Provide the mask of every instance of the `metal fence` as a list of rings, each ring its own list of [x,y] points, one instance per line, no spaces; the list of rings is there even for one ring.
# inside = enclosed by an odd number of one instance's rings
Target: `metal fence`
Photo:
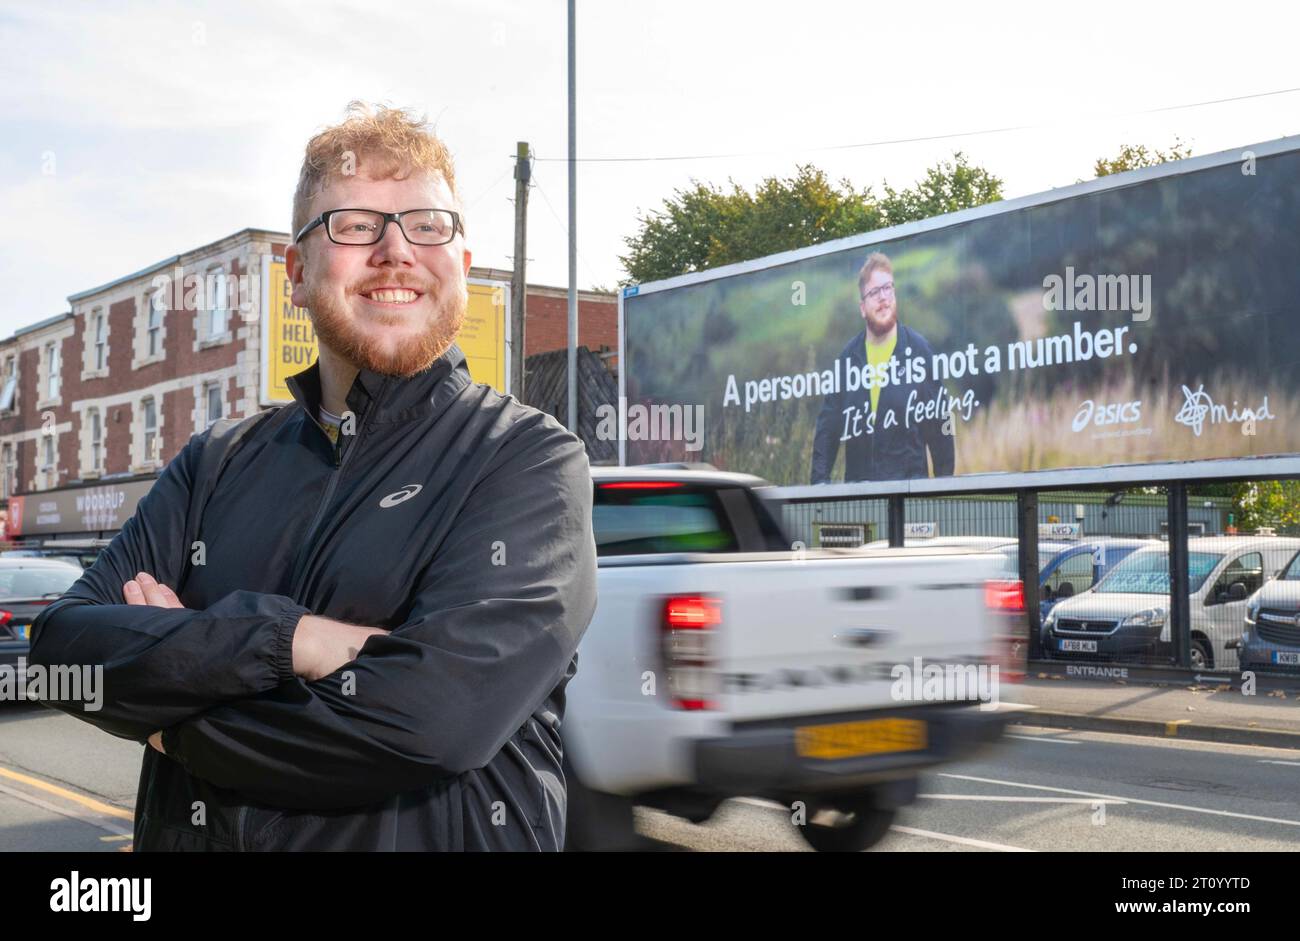
[[[894,496],[857,499],[787,501],[781,508],[790,538],[810,547],[881,545],[956,545],[1003,553],[1023,580],[1029,660],[1053,668],[1064,664],[1119,665],[1236,676],[1245,671],[1300,677],[1300,561],[1300,508],[1290,504],[1300,488],[1294,481],[1219,481],[1117,489],[1031,490],[922,497]],[[1280,521],[1271,528],[1261,525],[1263,518]]]

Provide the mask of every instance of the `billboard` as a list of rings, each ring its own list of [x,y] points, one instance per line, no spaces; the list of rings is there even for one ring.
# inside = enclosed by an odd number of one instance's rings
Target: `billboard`
[[[1137,171],[663,282],[625,288],[620,301],[621,362],[620,443],[624,464],[687,460],[762,476],[799,497],[1295,473],[1300,469],[1300,225],[1300,137]]]
[[[286,383],[288,377],[309,367],[316,360],[317,340],[309,312],[292,304],[291,289],[283,257],[278,255],[263,255],[262,260],[261,405],[266,406],[294,401]],[[508,392],[509,362],[509,283],[471,278],[468,282],[469,303],[457,343],[466,356],[467,366],[474,381],[486,383],[503,392]]]

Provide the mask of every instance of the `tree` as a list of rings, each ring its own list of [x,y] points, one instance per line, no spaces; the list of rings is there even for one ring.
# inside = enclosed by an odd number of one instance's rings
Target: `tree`
[[[963,153],[957,151],[952,162],[942,162],[927,170],[923,179],[910,189],[896,191],[885,183],[885,197],[880,204],[889,226],[949,213],[1001,200],[1003,181],[982,168],[969,165]]]
[[[1237,502],[1237,527],[1243,531],[1252,531],[1265,526],[1294,533],[1300,525],[1300,480],[1268,480],[1249,483],[1244,485],[1245,492]]]
[[[799,248],[1001,199],[1002,181],[981,168],[969,166],[964,155],[956,152],[953,162],[942,162],[931,168],[915,187],[897,192],[886,184],[884,199],[877,199],[869,187],[858,191],[848,179],[832,184],[823,171],[811,165],[799,165],[794,176],[765,178],[751,193],[732,180],[728,191],[696,180],[690,188],[675,190],[662,207],[638,218],[639,232],[624,240],[630,251],[619,259],[629,277],[624,283],[652,281]]]
[[[1164,151],[1155,148],[1149,149],[1144,145],[1123,145],[1117,156],[1111,159],[1099,158],[1094,165],[1095,177],[1101,177],[1134,169],[1149,167],[1180,159],[1184,159],[1191,156],[1191,146],[1176,137],[1168,150]]]

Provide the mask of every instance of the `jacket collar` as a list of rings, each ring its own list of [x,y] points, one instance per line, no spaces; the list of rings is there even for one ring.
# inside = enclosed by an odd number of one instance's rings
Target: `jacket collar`
[[[368,421],[390,422],[411,420],[428,416],[441,409],[462,388],[471,382],[465,356],[457,344],[453,344],[447,351],[424,370],[405,379],[364,368],[360,369],[346,397],[347,408],[359,416],[366,414]],[[286,384],[295,400],[313,421],[319,422],[319,410],[322,399],[319,358],[309,368],[286,378]],[[377,408],[372,411],[369,406],[377,402]]]

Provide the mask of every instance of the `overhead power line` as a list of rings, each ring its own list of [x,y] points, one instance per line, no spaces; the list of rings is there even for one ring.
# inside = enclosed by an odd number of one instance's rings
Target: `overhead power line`
[[[1050,124],[1031,124],[902,138],[887,139],[857,143],[800,148],[796,152],[818,152],[859,149],[948,140],[1042,129]],[[575,161],[581,163],[608,163],[661,162],[725,159],[783,155],[793,152],[789,149],[688,155],[579,157]],[[1102,117],[1129,117],[1168,112],[1270,97],[1300,92],[1300,86],[1258,93],[1133,111]],[[567,163],[569,159],[562,157],[533,157],[537,161]]]

